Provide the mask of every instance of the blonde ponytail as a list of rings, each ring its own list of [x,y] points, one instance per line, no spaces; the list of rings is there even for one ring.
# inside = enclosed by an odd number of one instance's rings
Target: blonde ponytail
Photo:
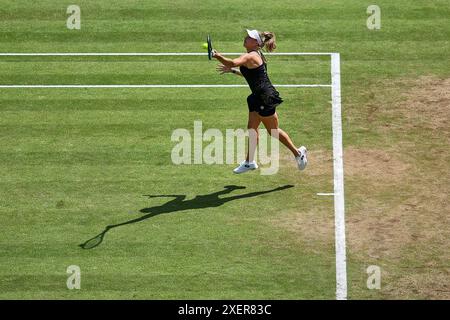
[[[266,51],[271,52],[275,50],[276,48],[276,40],[275,35],[273,32],[265,31],[260,33],[260,38],[262,39],[263,43],[263,47],[264,47]]]

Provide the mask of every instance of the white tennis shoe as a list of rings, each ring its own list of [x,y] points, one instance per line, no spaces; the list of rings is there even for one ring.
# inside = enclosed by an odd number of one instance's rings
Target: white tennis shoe
[[[253,170],[258,169],[258,166],[255,161],[249,162],[245,160],[237,167],[232,171],[236,174],[244,173],[250,170]]]
[[[298,149],[300,155],[295,157],[299,170],[304,170],[307,164],[307,151],[306,147],[302,146]]]

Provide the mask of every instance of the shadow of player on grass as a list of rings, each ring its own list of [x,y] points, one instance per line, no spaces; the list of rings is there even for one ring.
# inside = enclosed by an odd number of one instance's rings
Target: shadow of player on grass
[[[194,198],[189,200],[185,200],[186,195],[144,195],[150,198],[163,197],[175,198],[161,205],[142,209],[139,211],[146,214],[143,216],[116,224],[107,226],[101,233],[94,237],[79,245],[82,249],[91,249],[96,247],[101,244],[105,235],[110,230],[122,226],[139,222],[161,214],[187,210],[208,208],[220,206],[230,201],[253,197],[269,193],[286,189],[293,187],[293,185],[286,185],[264,191],[252,192],[244,194],[231,196],[223,198],[218,196],[226,194],[238,189],[245,189],[245,186],[228,185],[223,187],[225,189],[213,193],[202,195],[198,195]]]

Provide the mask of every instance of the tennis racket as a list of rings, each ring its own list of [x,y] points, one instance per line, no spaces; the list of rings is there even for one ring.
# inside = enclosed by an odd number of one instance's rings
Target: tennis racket
[[[212,60],[213,54],[214,56],[214,51],[212,47],[212,43],[210,35],[208,33],[207,37],[208,51],[208,59],[211,60]]]

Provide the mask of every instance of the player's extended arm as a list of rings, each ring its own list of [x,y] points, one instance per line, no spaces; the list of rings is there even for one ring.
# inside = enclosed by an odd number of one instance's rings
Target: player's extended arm
[[[244,54],[238,58],[234,59],[230,59],[225,57],[221,54],[219,52],[215,51],[213,57],[220,61],[223,65],[227,67],[232,68],[238,67],[247,63],[251,57],[248,53]]]

